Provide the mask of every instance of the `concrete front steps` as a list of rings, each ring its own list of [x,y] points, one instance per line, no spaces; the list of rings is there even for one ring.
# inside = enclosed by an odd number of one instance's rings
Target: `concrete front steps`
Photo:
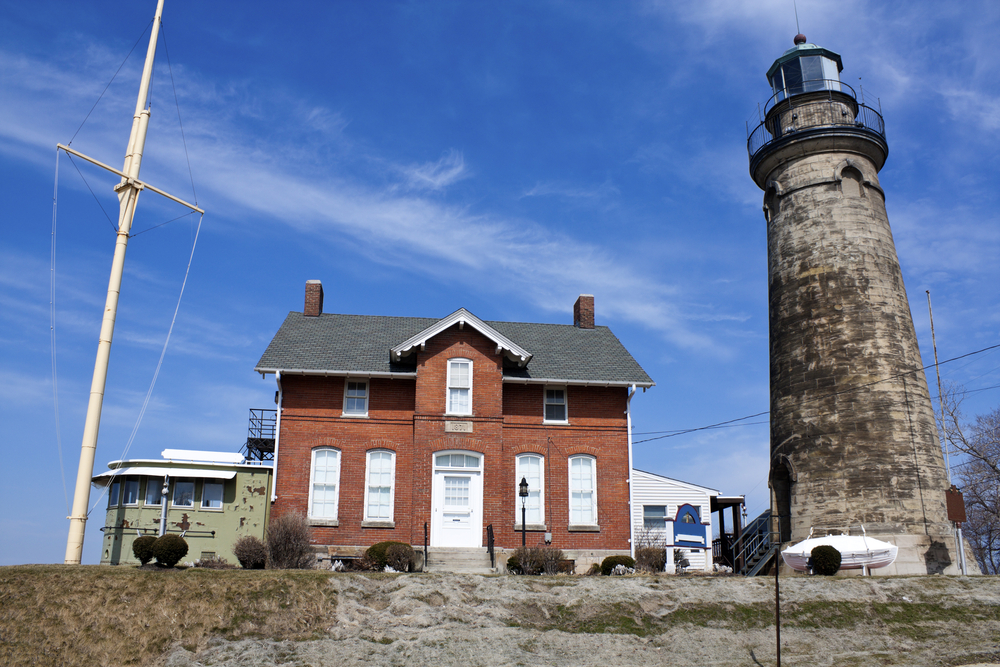
[[[487,548],[457,548],[429,547],[427,555],[427,561],[424,567],[424,572],[435,573],[457,573],[490,574],[495,571],[491,568],[490,560]]]

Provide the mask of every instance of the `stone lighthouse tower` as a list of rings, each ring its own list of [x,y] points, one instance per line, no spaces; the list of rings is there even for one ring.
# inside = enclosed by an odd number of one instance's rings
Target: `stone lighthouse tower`
[[[782,541],[800,541],[810,534],[867,534],[900,547],[895,565],[874,572],[886,574],[958,573],[956,542],[946,514],[946,477],[929,394],[878,175],[888,155],[883,119],[840,80],[841,56],[797,36],[793,47],[776,60],[766,74],[773,94],[765,106],[766,117],[748,138],[751,177],[764,192],[764,214],[767,226],[769,299],[772,515],[778,519]]]

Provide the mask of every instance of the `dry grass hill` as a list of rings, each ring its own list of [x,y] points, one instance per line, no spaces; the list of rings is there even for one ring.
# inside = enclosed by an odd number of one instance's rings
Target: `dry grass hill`
[[[635,576],[621,577],[532,577],[414,574],[370,574],[299,571],[180,570],[156,572],[127,567],[75,566],[0,567],[0,665],[161,665],[170,667],[272,665],[314,666],[371,665],[601,665],[775,665],[773,580],[764,578]],[[782,579],[782,663],[786,665],[963,665],[1000,662],[1000,578],[935,576],[902,578],[796,577]]]

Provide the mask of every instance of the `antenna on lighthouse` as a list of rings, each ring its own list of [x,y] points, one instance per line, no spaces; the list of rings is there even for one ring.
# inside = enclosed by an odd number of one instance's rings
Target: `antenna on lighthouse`
[[[115,187],[120,203],[119,222],[115,249],[86,417],[73,504],[64,564],[81,564],[82,553],[102,406],[126,251],[138,196],[143,189],[149,189],[204,215],[203,210],[138,179],[150,115],[147,102],[164,1],[158,0],[124,163],[120,171],[61,144],[56,147],[121,176],[121,182]]]

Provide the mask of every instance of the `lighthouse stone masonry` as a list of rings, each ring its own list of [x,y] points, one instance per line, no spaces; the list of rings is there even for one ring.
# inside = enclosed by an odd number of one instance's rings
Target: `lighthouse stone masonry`
[[[813,534],[866,534],[899,546],[897,562],[875,574],[959,573],[954,533],[946,515],[945,492],[948,486],[927,385],[878,176],[889,152],[882,117],[840,80],[841,56],[797,36],[793,47],[774,62],[767,75],[774,94],[765,107],[766,116],[748,138],[751,177],[763,191],[768,243],[771,435],[770,483],[773,515],[783,542],[797,542]]]

